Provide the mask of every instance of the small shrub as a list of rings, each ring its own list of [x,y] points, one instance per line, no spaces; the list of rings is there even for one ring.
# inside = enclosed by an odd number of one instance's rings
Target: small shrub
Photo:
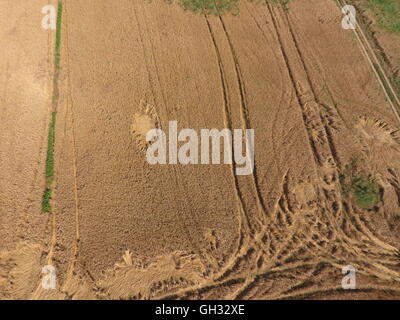
[[[344,195],[350,198],[358,207],[369,210],[377,206],[381,199],[380,193],[379,186],[371,175],[365,175],[357,169],[357,160],[353,159],[345,168],[340,175],[340,181],[342,189]]]

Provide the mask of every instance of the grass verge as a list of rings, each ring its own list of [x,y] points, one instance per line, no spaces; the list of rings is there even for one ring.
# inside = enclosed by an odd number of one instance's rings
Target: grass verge
[[[372,8],[377,16],[378,20],[380,26],[386,29],[391,32],[400,33],[400,2],[397,0],[367,0],[367,7]]]
[[[52,210],[51,204],[52,192],[52,188],[54,177],[54,157],[55,137],[57,106],[59,98],[59,88],[58,86],[60,69],[61,59],[61,38],[62,16],[63,4],[61,0],[58,3],[57,13],[56,36],[55,44],[54,63],[53,88],[52,101],[52,115],[48,133],[47,155],[46,160],[45,169],[46,185],[42,201],[42,212],[51,212]]]

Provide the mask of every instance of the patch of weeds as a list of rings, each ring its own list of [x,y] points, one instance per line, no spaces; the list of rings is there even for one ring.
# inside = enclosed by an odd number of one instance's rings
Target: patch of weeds
[[[238,6],[239,4],[239,0],[181,0],[181,6],[186,10],[193,11],[191,12],[198,13],[216,15],[221,15],[227,13],[239,14],[239,10]]]
[[[370,175],[366,175],[360,171],[357,167],[357,159],[352,159],[351,161],[340,174],[340,182],[343,194],[356,204],[359,207],[363,209],[370,210],[376,207],[381,200],[380,189],[374,178]]]
[[[178,0],[177,3],[185,10],[190,11],[197,14],[216,15],[221,15],[229,13],[235,15],[239,15],[239,6],[240,0]],[[260,4],[264,4],[268,3],[285,6],[293,0],[248,0]],[[172,4],[175,0],[164,0],[167,4]],[[248,1],[244,0],[242,1]]]
[[[170,0],[164,0],[166,3],[171,4],[175,2],[179,4],[185,11],[190,11],[197,14],[216,15],[221,15],[229,13],[236,15],[239,13],[239,0],[176,0],[178,1]],[[149,0],[150,3],[153,0]]]
[[[400,76],[396,77],[395,77],[393,81],[394,81],[395,87],[396,90],[398,90],[396,91],[400,93]]]
[[[289,4],[292,0],[269,0],[270,3],[271,2],[273,4],[280,4],[285,6]],[[267,1],[268,3],[268,0],[266,0]]]
[[[367,0],[367,7],[371,8],[375,11],[376,17],[377,15],[379,25],[384,28],[391,32],[400,33],[400,2],[397,0]]]
[[[274,6],[280,6],[286,10],[288,10],[289,9],[288,4],[293,1],[291,0],[248,0],[249,1],[257,4],[264,5],[270,4]]]

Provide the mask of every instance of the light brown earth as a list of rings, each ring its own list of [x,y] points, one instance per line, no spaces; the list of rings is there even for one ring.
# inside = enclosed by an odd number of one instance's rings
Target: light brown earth
[[[40,23],[42,17],[41,10],[43,6],[51,2],[42,0],[36,1],[14,1],[4,0],[0,6],[0,99],[0,299],[9,298],[28,298],[39,281],[41,265],[40,259],[45,256],[45,242],[50,234],[48,228],[51,217],[41,214],[41,199],[44,188],[44,162],[47,144],[47,131],[51,99],[51,85],[53,41],[53,33],[44,31]]]
[[[1,209],[0,298],[58,299],[148,299],[171,298],[187,299],[380,298],[400,298],[400,262],[395,253],[400,246],[399,230],[400,174],[398,119],[353,32],[341,28],[342,12],[332,0],[294,0],[289,11],[275,6],[241,2],[239,16],[228,15],[221,17],[195,15],[161,1],[121,0],[117,2],[92,0],[78,1],[64,0],[62,35],[60,94],[57,118],[55,183],[52,214],[39,213],[44,185],[44,167],[51,99],[51,77],[54,33],[40,29],[40,9],[46,2],[7,1],[5,7],[11,14],[10,25],[2,25],[1,62],[0,193]],[[150,165],[146,162],[144,133],[152,127],[167,128],[170,120],[177,120],[179,128],[255,129],[255,172],[248,176],[236,176],[232,165]],[[375,177],[382,189],[383,197],[377,208],[369,211],[358,208],[340,191],[339,174],[354,156],[360,158],[360,166]],[[55,265],[57,274],[57,290],[43,290],[40,284],[40,267],[48,264]],[[357,292],[341,290],[342,266],[351,265],[357,268]]]

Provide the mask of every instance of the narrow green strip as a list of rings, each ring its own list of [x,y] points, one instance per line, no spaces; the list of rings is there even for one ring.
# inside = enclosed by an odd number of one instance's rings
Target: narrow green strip
[[[61,63],[61,37],[62,19],[62,15],[63,5],[61,0],[59,0],[58,3],[57,15],[56,32],[56,36],[54,58],[53,92],[52,97],[52,107],[53,111],[48,133],[48,137],[47,154],[45,172],[46,181],[46,185],[42,201],[42,212],[51,212],[52,210],[51,204],[52,192],[52,186],[54,178],[54,158],[55,136],[56,122],[57,108],[59,97],[59,87],[58,87],[60,67]]]
[[[58,2],[57,18],[56,29],[56,34],[55,53],[55,66],[56,74],[60,69],[61,47],[61,36],[62,22],[62,18],[63,4],[61,0],[59,1]]]
[[[51,207],[50,201],[51,203],[51,189],[46,188],[43,196],[42,205],[42,211],[45,212],[51,212],[52,208]]]
[[[54,150],[55,134],[56,116],[56,112],[53,112],[49,130],[48,135],[48,147],[47,152],[46,167],[45,171],[46,177],[46,185],[49,186],[52,184],[54,175]]]

